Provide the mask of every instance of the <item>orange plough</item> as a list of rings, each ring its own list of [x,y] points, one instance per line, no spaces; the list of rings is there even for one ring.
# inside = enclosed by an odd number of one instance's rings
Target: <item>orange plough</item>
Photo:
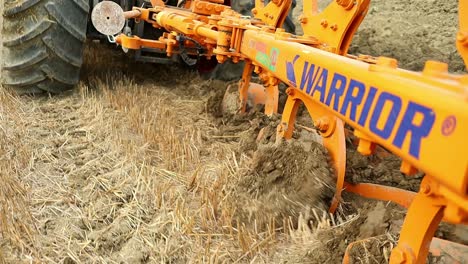
[[[373,199],[392,201],[408,209],[397,246],[391,252],[390,263],[425,263],[429,251],[436,256],[446,252],[462,264],[468,261],[468,247],[433,238],[440,221],[466,225],[468,221],[468,75],[451,75],[445,62],[428,61],[421,73],[399,69],[397,60],[385,57],[372,58],[364,56],[355,57],[347,54],[349,46],[370,5],[370,0],[334,0],[322,12],[318,11],[316,1],[305,1],[303,14],[300,19],[305,35],[299,36],[287,33],[281,27],[290,9],[292,0],[273,0],[266,4],[258,0],[252,12],[253,18],[242,16],[216,0],[200,0],[186,1],[185,8],[166,7],[163,1],[153,0],[151,8],[135,8],[128,12],[108,7],[113,3],[109,1],[100,3],[94,10],[101,16],[93,16],[93,22],[101,32],[112,35],[118,44],[127,49],[156,48],[165,51],[169,57],[183,51],[193,55],[216,59],[220,63],[245,61],[244,73],[238,85],[239,113],[245,112],[249,101],[265,105],[265,113],[270,116],[278,112],[278,86],[282,81],[289,87],[286,91],[288,97],[277,132],[279,137],[289,139],[292,135],[299,106],[304,104],[323,138],[323,142],[332,157],[336,174],[336,192],[329,210],[333,213],[341,201],[341,191],[348,191]],[[367,183],[350,184],[346,182],[346,149],[344,124],[351,126],[358,141],[358,151],[364,155],[372,154],[378,144],[402,159],[401,171],[409,176],[418,171],[424,172],[425,176],[417,193],[390,187]],[[143,20],[167,31],[161,38],[148,40],[107,30],[114,25],[105,25],[114,18]],[[468,66],[468,1],[460,0],[460,29],[455,40],[459,51]],[[251,75],[258,74],[261,84],[251,84]],[[348,251],[343,263],[350,261]]]

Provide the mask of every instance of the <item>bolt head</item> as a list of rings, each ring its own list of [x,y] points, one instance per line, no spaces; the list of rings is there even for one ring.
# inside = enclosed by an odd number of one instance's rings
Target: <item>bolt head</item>
[[[321,21],[321,26],[326,27],[328,26],[328,21],[324,19]]]
[[[217,59],[219,63],[223,63],[227,60],[226,56],[222,55],[216,55],[216,59]]]
[[[431,193],[431,189],[429,185],[425,184],[421,186],[420,191],[425,194],[428,195]]]
[[[314,126],[321,132],[324,132],[328,130],[329,126],[328,122],[324,120],[320,119],[319,119],[314,122]]]

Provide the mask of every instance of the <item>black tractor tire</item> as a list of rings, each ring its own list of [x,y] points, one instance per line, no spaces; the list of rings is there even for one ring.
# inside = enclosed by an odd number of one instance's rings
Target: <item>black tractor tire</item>
[[[5,0],[3,16],[4,20],[2,32],[3,38],[3,49],[2,53],[3,63],[2,82],[4,87],[12,90],[19,94],[33,94],[48,93],[57,94],[71,89],[78,83],[83,59],[83,49],[86,38],[86,34],[89,6],[88,0]]]

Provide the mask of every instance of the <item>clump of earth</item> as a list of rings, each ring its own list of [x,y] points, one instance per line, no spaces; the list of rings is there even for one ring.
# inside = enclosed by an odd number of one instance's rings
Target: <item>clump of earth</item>
[[[293,140],[288,142],[284,141],[279,144],[271,143],[259,145],[252,158],[248,167],[240,173],[238,181],[233,184],[233,200],[237,209],[239,217],[245,222],[257,221],[260,226],[269,223],[273,218],[277,225],[281,225],[289,219],[296,223],[300,214],[310,221],[316,213],[321,214],[327,210],[334,193],[333,171],[329,165],[328,153],[320,144],[313,142],[306,144],[300,141]]]

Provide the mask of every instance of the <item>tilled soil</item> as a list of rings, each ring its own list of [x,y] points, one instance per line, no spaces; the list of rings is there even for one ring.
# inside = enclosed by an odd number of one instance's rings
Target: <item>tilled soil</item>
[[[233,203],[239,213],[238,217],[245,222],[257,222],[260,227],[274,220],[277,226],[281,226],[285,221],[298,218],[301,213],[307,222],[311,221],[314,216],[314,211],[321,213],[327,210],[334,193],[333,170],[328,166],[327,153],[319,143],[304,144],[295,140],[278,144],[271,143],[259,146],[255,152],[247,169],[240,176],[240,180],[234,184],[233,193],[234,191]]]
[[[96,49],[88,53],[87,77],[77,90],[60,96],[32,98],[20,97],[17,102],[6,104],[10,95],[2,94],[2,114],[8,122],[2,122],[2,128],[15,132],[22,150],[22,156],[26,161],[20,171],[9,167],[9,173],[24,185],[26,196],[20,197],[24,203],[25,219],[30,214],[33,220],[24,222],[28,234],[24,239],[23,252],[11,249],[12,241],[2,240],[1,249],[8,263],[26,262],[29,258],[39,262],[79,263],[84,262],[131,263],[154,262],[204,262],[209,260],[250,262],[253,258],[266,263],[271,262],[271,251],[288,239],[287,233],[294,229],[301,215],[312,214],[311,207],[318,216],[331,219],[325,212],[333,188],[329,169],[320,165],[328,161],[322,148],[288,143],[279,147],[271,145],[272,137],[264,138],[263,145],[246,151],[247,134],[254,136],[250,144],[256,144],[254,130],[276,126],[269,119],[258,113],[248,122],[246,117],[223,119],[208,111],[210,95],[217,93],[222,83],[202,80],[193,73],[179,69],[160,66],[140,68],[136,65],[120,63],[114,53]],[[248,201],[257,214],[249,218],[244,206]],[[276,160],[272,169],[264,163],[273,155]],[[172,70],[184,77],[176,81],[171,76]],[[301,168],[300,160],[293,157],[302,158],[311,165]],[[134,73],[123,73],[131,67],[142,70]],[[311,172],[318,174],[313,179],[306,176]],[[99,56],[104,56],[108,60],[99,62]],[[257,188],[262,190],[259,196],[254,195]],[[11,210],[18,210],[18,204],[13,204]],[[112,72],[117,69],[124,74]],[[10,157],[15,161],[21,157]]]
[[[449,70],[453,72],[465,72],[465,66],[455,46],[456,34],[458,30],[458,0],[437,1],[415,0],[410,2],[403,0],[392,1],[378,0],[372,0],[368,13],[355,38],[350,52],[355,53],[368,54],[376,56],[387,56],[397,58],[400,66],[406,69],[419,71],[423,69],[426,60],[438,60],[449,64]],[[386,43],[385,45],[375,43]]]
[[[204,262],[213,259],[230,262],[297,263],[339,263],[348,244],[356,240],[379,236],[377,245],[370,243],[371,251],[355,257],[367,260],[386,261],[404,217],[404,210],[394,205],[388,205],[346,196],[336,216],[330,216],[326,211],[334,191],[333,174],[326,151],[313,140],[312,132],[298,129],[292,141],[276,143],[275,130],[279,116],[270,119],[257,112],[245,116],[221,117],[208,110],[212,96],[220,87],[222,83],[202,80],[189,72],[178,71],[184,78],[178,81],[169,78],[170,69],[156,67],[125,75],[103,74],[107,70],[92,65],[87,82],[70,94],[48,98],[18,98],[21,103],[9,105],[3,112],[6,117],[22,121],[5,123],[9,131],[16,131],[27,165],[20,170],[9,170],[25,187],[27,196],[22,198],[33,219],[24,223],[28,231],[23,253],[11,249],[10,243],[2,242],[2,248],[8,263],[26,262],[28,258],[43,262],[103,262],[116,263],[171,262],[175,263]],[[382,164],[371,159],[366,161],[350,161],[349,173],[376,176],[397,175],[399,162]],[[10,109],[17,109],[13,118]],[[137,78],[146,74],[149,78]]]
[[[436,60],[448,63],[451,72],[466,72],[463,62],[455,47],[456,34],[458,30],[458,0],[441,1],[431,0],[414,0],[409,2],[405,0],[395,0],[391,1],[381,0],[371,0],[369,10],[356,35],[353,40],[350,51],[351,54],[365,54],[373,56],[385,56],[395,58],[399,61],[399,66],[405,69],[421,71],[426,60]],[[303,0],[298,0],[298,6],[294,12],[296,18],[301,14]],[[319,9],[325,8],[331,0],[318,0]],[[295,21],[298,29],[298,33],[301,33],[299,21]]]
[[[401,159],[387,152],[382,152],[386,154],[376,154],[368,156],[364,156],[357,152],[355,146],[348,146],[347,153],[347,165],[346,176],[348,174],[347,181],[351,183],[377,183],[416,192],[419,190],[419,186],[423,177],[423,173],[419,173],[410,177],[406,176],[400,171]]]
[[[346,247],[354,241],[364,240],[350,251],[355,263],[385,263],[396,242],[406,211],[393,203],[377,202],[346,194],[337,214],[331,217],[327,211],[334,189],[333,173],[326,151],[314,140],[317,134],[298,127],[291,142],[276,140],[276,128],[281,116],[269,118],[255,111],[246,115],[222,115],[219,110],[226,83],[200,79],[195,73],[172,66],[153,66],[130,63],[120,55],[101,49],[89,48],[81,85],[77,90],[61,96],[35,98],[11,96],[4,92],[0,93],[0,175],[3,183],[0,196],[3,212],[1,220],[0,260],[5,259],[7,263],[43,262],[48,263],[189,263],[212,262],[267,263],[341,263]],[[402,2],[375,1],[367,19],[355,40],[352,52],[397,57],[406,68],[419,69],[428,56],[451,60],[452,70],[459,71],[462,67],[447,39],[451,39],[453,28],[439,21],[454,21],[453,0],[423,5],[423,1]],[[399,159],[393,156],[360,156],[349,143],[347,175],[351,182],[371,182],[417,190],[420,177],[408,179],[399,172]],[[466,228],[443,225],[436,235],[466,244],[468,239]],[[426,31],[421,36],[407,29],[417,24],[410,21],[420,21]],[[424,42],[419,38],[427,35],[445,37],[439,42]],[[309,119],[300,117],[299,123],[305,127],[311,126]]]

